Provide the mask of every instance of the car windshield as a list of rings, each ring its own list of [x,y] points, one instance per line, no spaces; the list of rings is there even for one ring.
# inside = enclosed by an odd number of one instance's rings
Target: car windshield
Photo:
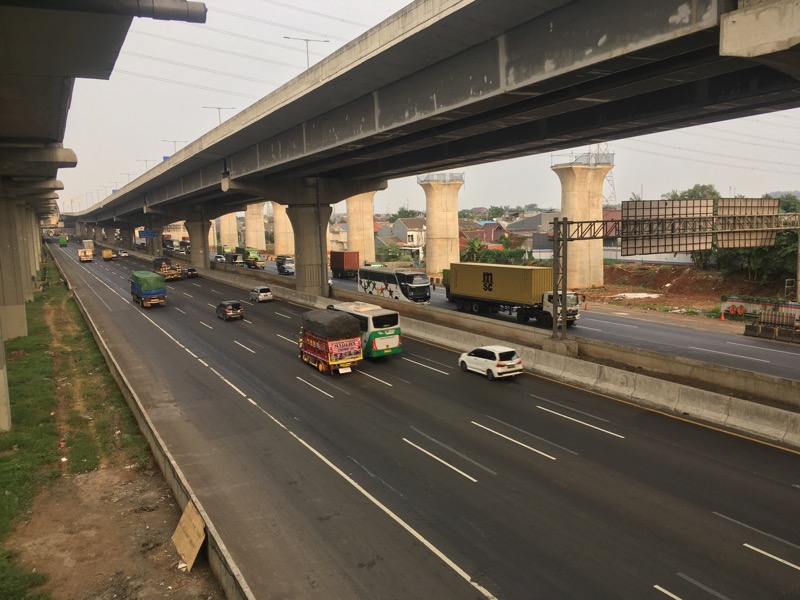
[[[516,351],[510,350],[512,351],[504,351],[499,353],[499,360],[504,361],[512,361],[518,358]]]

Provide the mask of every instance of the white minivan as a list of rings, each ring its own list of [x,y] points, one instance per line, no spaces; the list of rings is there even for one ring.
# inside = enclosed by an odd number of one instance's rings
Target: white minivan
[[[250,300],[259,303],[257,302],[269,301],[273,300],[273,294],[270,288],[265,286],[260,286],[254,288],[250,290],[249,295]]]

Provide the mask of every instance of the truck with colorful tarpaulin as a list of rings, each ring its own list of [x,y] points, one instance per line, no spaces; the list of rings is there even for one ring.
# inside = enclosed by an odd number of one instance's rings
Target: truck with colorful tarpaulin
[[[302,314],[302,327],[299,334],[298,347],[299,356],[303,361],[317,367],[322,374],[337,372],[341,374],[350,372],[363,357],[361,333],[358,320],[350,314],[330,309],[315,309]]]

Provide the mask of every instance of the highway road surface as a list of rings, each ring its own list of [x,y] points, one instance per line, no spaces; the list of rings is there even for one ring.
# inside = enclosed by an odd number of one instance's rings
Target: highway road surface
[[[503,598],[725,598],[734,599],[800,597],[800,455],[527,374],[512,380],[494,381],[458,370],[454,351],[405,338],[403,354],[385,360],[365,361],[347,376],[324,376],[297,358],[296,339],[304,307],[281,301],[253,305],[245,292],[202,277],[168,284],[168,305],[145,310],[130,302],[127,278],[136,258],[79,264],[75,249],[51,247],[66,276],[200,501],[256,598]],[[214,317],[214,305],[228,298],[245,302],[245,321],[224,322]]]

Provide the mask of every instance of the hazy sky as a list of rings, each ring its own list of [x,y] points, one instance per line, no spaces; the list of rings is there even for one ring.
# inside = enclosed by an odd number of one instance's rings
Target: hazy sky
[[[199,137],[305,70],[307,57],[312,65],[408,4],[400,0],[206,0],[208,22],[201,24],[134,19],[110,81],[76,80],[64,144],[78,153],[78,167],[58,171],[65,188],[60,194],[63,211],[82,210],[102,199],[178,149]],[[696,184],[713,184],[723,196],[759,197],[766,192],[800,190],[800,108],[750,118],[610,142],[606,148],[615,154],[615,166],[603,192],[607,200],[626,201],[635,193],[646,199],[657,199],[672,190],[685,190]],[[535,203],[543,207],[560,206],[560,184],[550,164],[589,150],[584,146],[559,152],[452,170],[465,173],[465,184],[459,194],[459,209],[481,206],[514,206]],[[387,190],[376,194],[375,212],[394,212],[401,206],[419,210],[425,209],[425,195],[415,178],[392,180]],[[293,40],[283,36],[329,41],[309,41]]]

